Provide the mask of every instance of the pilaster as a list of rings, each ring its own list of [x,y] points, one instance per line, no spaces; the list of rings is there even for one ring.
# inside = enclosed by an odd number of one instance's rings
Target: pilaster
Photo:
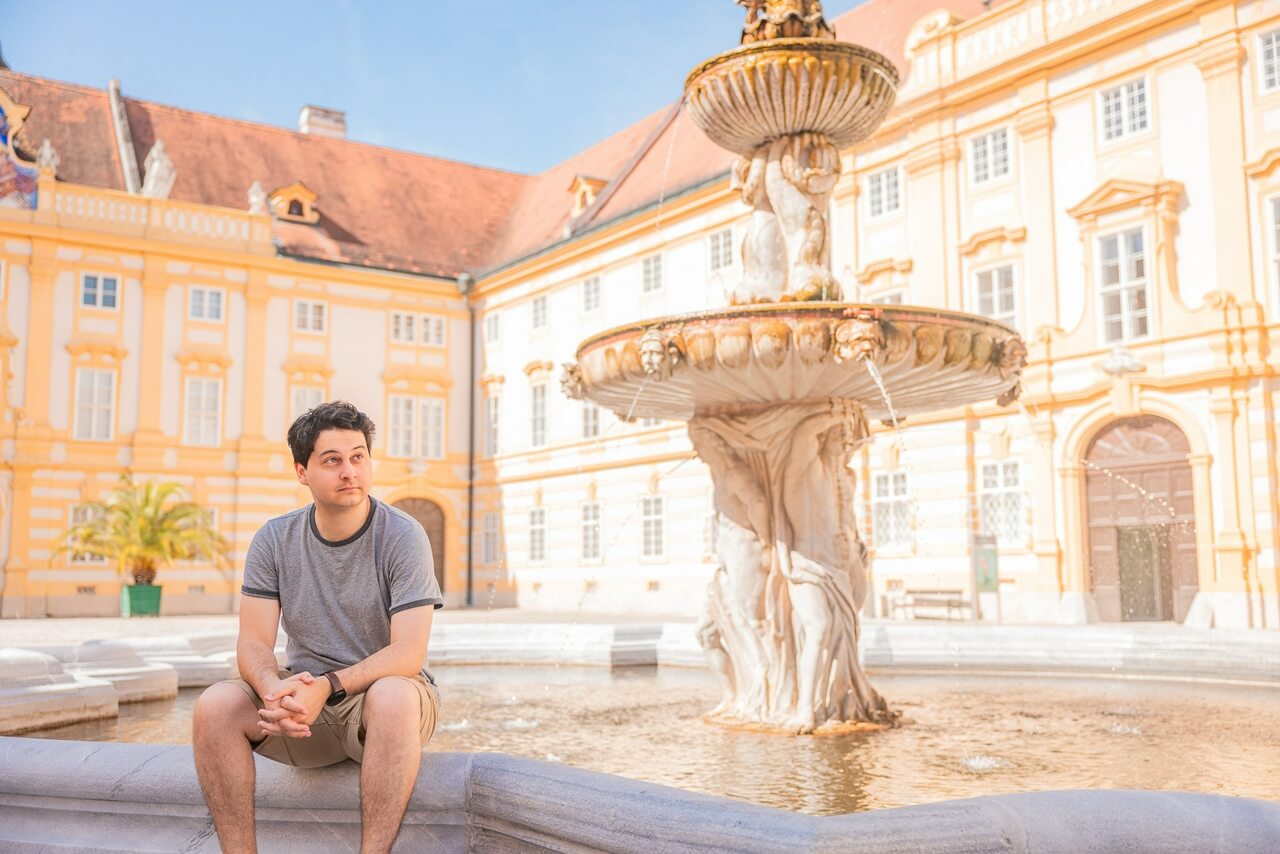
[[[1054,196],[1052,134],[1055,121],[1048,100],[1047,80],[1040,80],[1022,88],[1019,99],[1024,105],[1015,118],[1014,128],[1021,139],[1020,184],[1024,192],[1035,193],[1036,199],[1022,199],[1022,210],[1027,233],[1022,266],[1025,281],[1021,284],[1021,294],[1053,294],[1053,299],[1028,299],[1025,313],[1027,329],[1034,330],[1044,326],[1061,326],[1061,314],[1058,302],[1058,288],[1054,286],[1057,274],[1056,247],[1054,215],[1056,208]]]
[[[165,439],[162,428],[163,406],[167,398],[163,388],[163,371],[165,352],[165,302],[169,279],[163,268],[163,259],[147,255],[141,280],[143,293],[142,328],[147,331],[140,343],[140,384],[138,424],[133,441],[133,466],[141,470],[156,470],[164,467],[163,462]]]

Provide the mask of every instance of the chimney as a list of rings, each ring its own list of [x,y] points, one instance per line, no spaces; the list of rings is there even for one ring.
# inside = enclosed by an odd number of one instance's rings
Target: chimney
[[[346,129],[345,112],[306,104],[302,109],[299,115],[299,131],[304,134],[331,138],[346,139]]]

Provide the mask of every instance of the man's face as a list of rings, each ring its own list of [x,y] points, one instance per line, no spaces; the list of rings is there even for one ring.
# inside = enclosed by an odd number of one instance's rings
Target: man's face
[[[357,506],[364,502],[371,484],[371,461],[363,433],[357,430],[330,429],[321,432],[317,438],[313,452],[306,466],[294,464],[300,482],[308,487],[317,503],[339,508]]]

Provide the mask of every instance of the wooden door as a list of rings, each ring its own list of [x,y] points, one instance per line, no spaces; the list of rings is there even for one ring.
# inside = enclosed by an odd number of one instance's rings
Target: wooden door
[[[444,563],[445,557],[445,522],[443,510],[436,503],[425,499],[411,498],[396,502],[394,506],[414,517],[422,526],[427,534],[433,556],[434,572],[442,594],[445,589]]]

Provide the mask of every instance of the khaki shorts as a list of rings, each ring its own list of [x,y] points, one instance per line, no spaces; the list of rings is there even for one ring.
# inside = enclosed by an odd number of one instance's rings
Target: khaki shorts
[[[301,768],[314,768],[335,764],[348,759],[361,762],[364,750],[365,728],[363,718],[364,692],[348,697],[334,706],[325,706],[320,715],[311,725],[311,737],[299,738],[269,735],[254,746],[254,752],[275,761]],[[425,746],[433,734],[436,726],[440,704],[439,690],[422,675],[412,677],[385,677],[405,680],[417,689],[420,720],[420,745]],[[266,708],[263,701],[246,681],[237,679],[225,681],[243,688],[258,709]],[[286,678],[293,674],[286,670],[280,670],[279,677]]]

